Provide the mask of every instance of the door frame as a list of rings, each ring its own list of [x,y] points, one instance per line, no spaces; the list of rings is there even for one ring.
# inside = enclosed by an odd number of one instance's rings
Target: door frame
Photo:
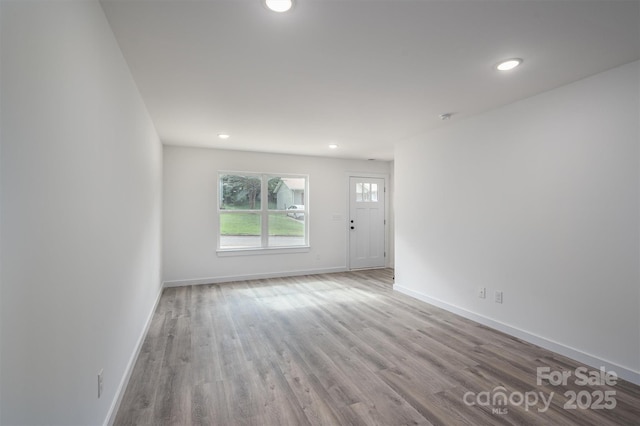
[[[348,270],[354,270],[351,266],[350,250],[351,244],[351,235],[349,223],[351,213],[350,204],[350,182],[352,177],[361,178],[368,178],[383,179],[384,183],[385,198],[384,203],[384,219],[385,223],[384,232],[385,268],[391,267],[390,250],[390,231],[391,227],[390,218],[390,204],[391,196],[390,179],[389,174],[382,173],[360,172],[347,172],[345,177],[346,197],[345,196],[346,208],[345,228],[346,236],[346,264]]]

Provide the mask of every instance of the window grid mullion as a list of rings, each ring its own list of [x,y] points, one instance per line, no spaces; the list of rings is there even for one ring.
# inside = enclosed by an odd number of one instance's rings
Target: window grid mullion
[[[262,248],[268,247],[268,196],[267,192],[268,186],[268,178],[264,174],[260,176],[261,180],[261,244]]]

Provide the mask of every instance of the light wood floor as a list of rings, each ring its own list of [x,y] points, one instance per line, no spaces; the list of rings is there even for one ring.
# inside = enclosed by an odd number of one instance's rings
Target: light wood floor
[[[393,291],[391,269],[165,289],[114,423],[118,425],[399,425],[503,425],[640,425],[640,387],[620,380],[616,386],[580,387],[571,378],[566,386],[536,385],[536,367],[549,366],[552,371],[573,371],[581,364]],[[566,391],[615,391],[615,409],[564,409]],[[481,392],[499,393],[501,385],[513,403],[503,406],[465,405],[464,398],[473,403]],[[542,392],[547,400],[552,397],[550,408],[542,413],[544,403],[524,409],[517,393]],[[492,413],[492,408],[507,409],[507,414]]]

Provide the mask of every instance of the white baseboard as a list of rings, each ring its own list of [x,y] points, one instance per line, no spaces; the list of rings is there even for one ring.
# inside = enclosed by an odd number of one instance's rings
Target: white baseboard
[[[272,278],[276,278],[307,275],[311,275],[342,272],[348,271],[346,267],[333,267],[335,268],[330,268],[307,270],[301,270],[267,273],[240,275],[214,277],[195,279],[168,281],[164,281],[163,286],[165,287],[176,287],[193,285],[214,284],[238,281],[242,281]]]
[[[614,371],[621,378],[635,384],[640,385],[640,372],[627,368],[576,349],[543,337],[492,319],[487,317],[434,298],[395,283],[394,290],[461,316],[528,342],[570,358],[597,369],[604,367],[608,371]]]
[[[124,375],[118,387],[113,401],[102,426],[112,426],[120,406],[136,362],[149,329],[155,312],[162,296],[162,288],[160,288],[154,304],[149,314],[144,328],[137,341],[135,349],[130,358]]]

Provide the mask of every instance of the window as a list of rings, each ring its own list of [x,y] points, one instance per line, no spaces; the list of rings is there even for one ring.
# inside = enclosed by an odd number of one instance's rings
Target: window
[[[227,172],[219,173],[219,194],[218,198],[219,214],[219,250],[226,251],[307,247],[308,243],[308,206],[307,199],[308,177],[298,175],[277,175]]]
[[[375,183],[366,183],[360,182],[356,184],[356,202],[378,202],[378,185]]]

